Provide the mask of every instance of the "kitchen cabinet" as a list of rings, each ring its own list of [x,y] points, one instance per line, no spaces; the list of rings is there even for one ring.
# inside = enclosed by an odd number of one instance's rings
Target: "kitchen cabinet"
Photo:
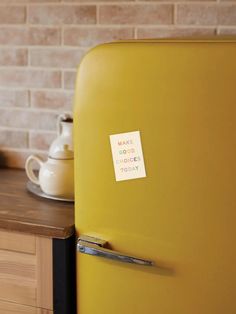
[[[76,313],[75,300],[75,249],[73,205],[49,200],[43,200],[33,196],[28,193],[25,188],[27,179],[23,171],[2,169],[0,171],[0,314],[52,314],[71,314]]]
[[[34,307],[40,309],[47,309],[49,312],[53,310],[53,300],[52,255],[52,238],[43,237],[16,232],[0,230],[0,300],[5,300],[0,303],[0,312],[6,311],[6,307],[13,306],[5,301],[14,302],[23,305],[22,312],[25,313],[35,313],[36,309],[31,309]],[[16,306],[15,303],[13,309],[9,308],[8,311],[13,314]]]

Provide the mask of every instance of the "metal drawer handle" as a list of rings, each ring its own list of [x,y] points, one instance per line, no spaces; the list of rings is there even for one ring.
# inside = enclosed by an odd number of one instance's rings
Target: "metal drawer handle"
[[[84,254],[93,255],[110,259],[122,262],[136,264],[146,266],[154,266],[154,262],[149,260],[142,259],[137,257],[129,256],[123,254],[119,252],[113,251],[109,249],[105,248],[106,247],[108,243],[106,241],[96,238],[83,235],[79,237],[77,244],[77,251]]]

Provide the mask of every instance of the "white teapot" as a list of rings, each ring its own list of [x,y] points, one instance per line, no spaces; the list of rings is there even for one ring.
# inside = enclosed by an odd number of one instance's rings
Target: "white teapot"
[[[74,197],[74,166],[73,143],[72,137],[73,123],[73,119],[68,114],[64,114],[59,116],[58,121],[58,136],[53,142],[50,147],[49,152],[49,156],[47,161],[43,161],[41,157],[34,155],[29,156],[26,162],[25,167],[28,178],[35,184],[40,186],[43,192],[49,195],[71,199],[75,198]],[[39,166],[39,173],[38,178],[35,174],[33,170],[33,163],[36,162]]]
[[[68,151],[72,151],[71,152],[71,157],[69,158],[73,158],[73,119],[71,114],[69,113],[64,113],[60,115],[59,116],[57,122],[57,137],[52,143],[49,150],[49,156],[53,158],[68,159],[68,152],[67,152],[65,157],[64,155],[64,145],[68,145]]]

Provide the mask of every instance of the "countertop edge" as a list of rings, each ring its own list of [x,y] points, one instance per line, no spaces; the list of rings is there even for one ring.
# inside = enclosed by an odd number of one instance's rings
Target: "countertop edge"
[[[7,219],[1,220],[0,218],[0,229],[7,230],[5,231],[19,232],[36,235],[44,237],[54,238],[61,239],[66,239],[73,235],[75,232],[75,226],[73,225],[69,227],[64,228],[49,226],[42,225],[29,223],[23,221]]]

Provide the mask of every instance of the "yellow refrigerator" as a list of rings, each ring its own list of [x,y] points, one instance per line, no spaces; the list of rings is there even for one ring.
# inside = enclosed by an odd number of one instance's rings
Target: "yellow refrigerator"
[[[98,46],[87,53],[79,66],[75,91],[74,121],[75,169],[75,206],[77,241],[77,312],[81,314],[236,314],[236,90],[236,40],[232,38],[215,38],[211,39],[145,40],[116,42]]]

